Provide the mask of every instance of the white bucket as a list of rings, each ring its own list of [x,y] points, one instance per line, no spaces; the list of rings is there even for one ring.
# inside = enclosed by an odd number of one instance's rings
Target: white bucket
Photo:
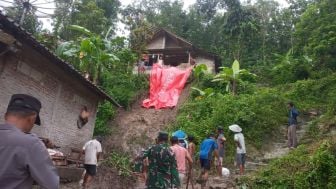
[[[230,174],[230,170],[224,167],[222,169],[222,176],[224,177],[228,177]]]

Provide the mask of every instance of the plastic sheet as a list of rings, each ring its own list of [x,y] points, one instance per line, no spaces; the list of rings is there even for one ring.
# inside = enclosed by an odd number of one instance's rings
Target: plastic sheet
[[[143,107],[148,108],[153,107],[156,109],[175,107],[177,103],[182,90],[183,89],[193,67],[190,67],[185,70],[181,70],[175,67],[163,68],[159,64],[154,64],[150,76],[150,92],[149,99],[145,99],[143,102]]]

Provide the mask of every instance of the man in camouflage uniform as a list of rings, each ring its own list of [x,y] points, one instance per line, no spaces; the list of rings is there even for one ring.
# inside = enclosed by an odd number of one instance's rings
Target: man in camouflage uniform
[[[168,145],[168,133],[163,132],[159,132],[157,139],[157,144],[149,148],[144,154],[144,158],[148,158],[148,170],[147,185],[147,189],[163,189],[176,188],[180,186],[179,176],[176,163],[175,157],[172,151]]]

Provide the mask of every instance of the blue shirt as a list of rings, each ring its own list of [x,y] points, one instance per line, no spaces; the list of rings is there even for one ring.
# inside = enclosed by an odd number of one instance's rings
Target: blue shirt
[[[209,160],[211,159],[211,155],[214,150],[219,148],[218,147],[217,142],[213,139],[211,138],[207,138],[209,139],[206,139],[201,143],[200,148],[200,158],[203,159],[209,159]]]
[[[289,116],[288,121],[289,126],[294,125],[298,124],[297,123],[297,117],[299,114],[299,112],[293,107],[292,107],[289,112]]]

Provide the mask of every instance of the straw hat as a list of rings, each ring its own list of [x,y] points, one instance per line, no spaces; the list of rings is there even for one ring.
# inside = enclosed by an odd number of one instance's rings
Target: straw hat
[[[234,125],[229,126],[229,129],[234,132],[238,132],[238,133],[242,131],[242,128],[238,127],[240,126],[236,124],[232,124]]]

